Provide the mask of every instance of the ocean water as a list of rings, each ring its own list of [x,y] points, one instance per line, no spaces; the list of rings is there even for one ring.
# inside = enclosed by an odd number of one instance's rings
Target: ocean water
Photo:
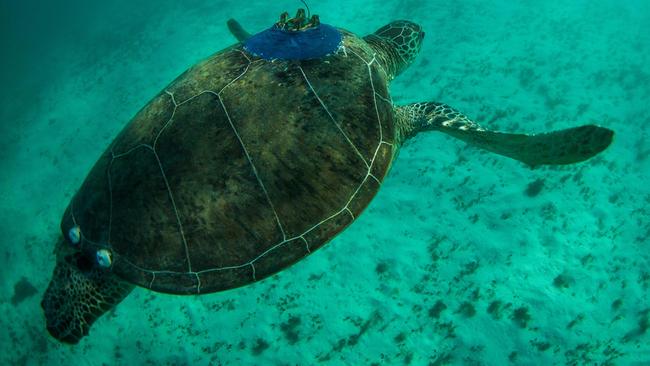
[[[96,322],[87,337],[74,346],[59,343],[48,335],[40,302],[55,266],[53,251],[63,211],[100,154],[135,113],[174,78],[197,61],[235,42],[224,24],[232,16],[254,32],[269,27],[283,10],[293,11],[302,4],[296,1],[140,1],[87,2],[72,0],[46,3],[29,0],[0,3],[0,38],[2,42],[0,104],[0,234],[2,238],[0,276],[0,365],[650,365],[650,208],[650,2],[640,0],[508,1],[426,1],[406,0],[309,2],[323,21],[364,35],[395,19],[408,19],[421,24],[427,34],[417,61],[389,86],[395,104],[435,100],[450,104],[491,130],[535,133],[593,122],[617,131],[613,145],[597,157],[577,165],[531,169],[518,162],[477,149],[440,133],[424,133],[406,143],[374,201],[347,230],[300,263],[270,278],[243,288],[199,296],[173,296],[138,288],[119,305]]]

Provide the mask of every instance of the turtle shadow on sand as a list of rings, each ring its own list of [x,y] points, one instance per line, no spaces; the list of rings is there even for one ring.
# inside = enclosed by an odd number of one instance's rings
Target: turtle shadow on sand
[[[233,19],[227,24],[239,42],[213,55],[187,70],[142,108],[99,158],[63,215],[53,277],[41,303],[50,335],[63,342],[77,344],[97,318],[119,303],[136,286],[173,294],[204,294],[247,285],[278,272],[317,250],[359,217],[379,189],[403,143],[422,131],[439,131],[473,145],[533,166],[579,163],[603,151],[612,141],[613,131],[592,124],[538,135],[491,132],[447,105],[435,101],[396,106],[389,95],[389,83],[414,61],[426,36],[419,24],[397,20],[364,37],[323,23],[301,10],[292,19],[285,12],[270,29],[252,36]]]

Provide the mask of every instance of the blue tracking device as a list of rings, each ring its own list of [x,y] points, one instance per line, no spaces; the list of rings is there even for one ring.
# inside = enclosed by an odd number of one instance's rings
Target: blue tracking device
[[[252,54],[267,60],[305,60],[318,59],[333,53],[339,48],[343,37],[339,30],[332,26],[322,23],[307,29],[296,31],[281,29],[275,26],[254,35],[244,42],[244,50]]]

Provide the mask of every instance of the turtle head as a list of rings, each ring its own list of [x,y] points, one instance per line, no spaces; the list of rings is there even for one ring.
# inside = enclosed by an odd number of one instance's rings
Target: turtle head
[[[391,80],[402,72],[412,64],[420,50],[425,34],[421,26],[413,22],[405,20],[399,20],[390,23],[380,28],[375,32],[365,37],[363,39],[377,51],[377,55],[383,62],[386,69]]]
[[[122,300],[131,290],[134,286],[121,280],[106,267],[106,250],[87,251],[81,250],[79,243],[70,242],[60,239],[57,245],[57,263],[50,283],[41,302],[45,316],[47,329],[52,336],[62,342],[73,344],[78,343],[83,336],[87,335],[90,327],[95,320]]]

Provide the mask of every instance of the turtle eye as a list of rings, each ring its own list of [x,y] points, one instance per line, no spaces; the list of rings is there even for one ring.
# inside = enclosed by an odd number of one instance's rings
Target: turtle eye
[[[96,262],[99,267],[106,268],[110,267],[112,263],[112,254],[110,250],[106,249],[99,249],[96,253]]]
[[[79,226],[77,224],[70,229],[69,228],[68,234],[67,236],[70,243],[75,246],[80,243],[81,237],[81,231]]]

